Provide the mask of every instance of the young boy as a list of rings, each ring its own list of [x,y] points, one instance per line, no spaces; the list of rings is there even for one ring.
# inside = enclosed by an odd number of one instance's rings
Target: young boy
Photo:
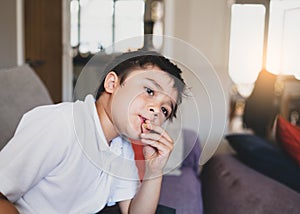
[[[137,51],[123,54],[115,59],[107,68],[105,77],[97,92],[96,101],[90,94],[83,101],[38,107],[24,115],[18,127],[14,136],[0,154],[0,213],[95,213],[104,208],[105,204],[117,202],[122,213],[154,213],[156,209],[159,198],[163,169],[173,148],[173,141],[161,126],[167,120],[171,120],[176,114],[177,107],[181,100],[185,85],[181,75],[181,70],[167,59],[155,52]],[[135,158],[129,139],[139,139],[142,143],[146,169],[143,182],[140,184],[137,178],[137,170],[134,162],[126,163]]]

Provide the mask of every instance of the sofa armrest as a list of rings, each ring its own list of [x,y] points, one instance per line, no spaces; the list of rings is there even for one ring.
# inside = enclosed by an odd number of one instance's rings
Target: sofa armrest
[[[246,166],[232,155],[228,154],[223,154],[214,156],[205,164],[201,173],[202,189],[204,208],[204,213],[211,214],[209,213],[216,214],[220,213],[224,214],[241,213],[245,214],[260,213],[290,213],[288,214],[299,213],[300,207],[300,194],[286,186]]]

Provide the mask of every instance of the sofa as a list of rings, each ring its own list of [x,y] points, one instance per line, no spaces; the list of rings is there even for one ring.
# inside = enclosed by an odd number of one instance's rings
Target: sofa
[[[269,150],[265,148],[271,146],[266,144],[259,148],[253,146],[247,139],[261,139],[254,135],[253,136],[237,134],[229,137],[235,138],[238,142],[233,143],[248,143],[249,151],[240,151],[236,148],[238,152],[233,149],[228,140],[224,140],[223,145],[225,149],[213,156],[203,167],[200,177],[202,184],[202,191],[204,211],[205,214],[264,214],[268,213],[273,214],[295,214],[300,212],[300,194],[299,190],[300,180],[299,176],[300,170],[289,159],[282,155],[286,155],[276,150]],[[277,160],[281,157],[284,157],[284,160]],[[273,159],[271,155],[277,156]],[[254,164],[250,163],[257,162]]]
[[[42,105],[52,104],[52,101],[47,89],[31,67],[27,65],[20,66],[6,69],[0,69],[0,126],[0,151],[13,135],[16,128],[23,114],[28,111],[37,106]],[[180,175],[164,175],[163,180],[162,189],[157,213],[174,213],[191,214],[202,213],[203,209],[201,191],[201,183],[199,177],[198,161],[200,157],[200,141],[194,142],[188,139],[195,139],[196,133],[188,130],[183,130],[183,138],[185,142],[185,150],[191,151],[182,163],[180,168],[181,172]],[[119,209],[116,207],[108,207],[99,213],[119,213]]]
[[[27,65],[23,65],[6,69],[0,69],[0,134],[0,150],[2,149],[11,137],[12,137],[19,122],[24,113],[28,111],[37,106],[42,105],[51,104],[52,100],[44,84],[31,68]]]

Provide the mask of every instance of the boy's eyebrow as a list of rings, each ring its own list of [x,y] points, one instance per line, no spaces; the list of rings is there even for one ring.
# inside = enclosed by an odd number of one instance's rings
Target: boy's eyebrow
[[[174,111],[174,107],[175,108],[173,103],[171,101],[171,113],[170,115],[171,117]],[[176,104],[175,103],[175,105],[176,105]]]
[[[145,78],[148,80],[152,82],[155,86],[161,90],[163,90],[163,88],[154,80],[150,78]]]

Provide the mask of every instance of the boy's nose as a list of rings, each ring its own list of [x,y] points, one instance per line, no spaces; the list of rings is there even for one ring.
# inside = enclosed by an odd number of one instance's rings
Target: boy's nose
[[[150,111],[152,116],[154,117],[152,118],[151,119],[153,120],[157,118],[158,116],[158,109],[156,107],[152,106],[150,108],[149,106],[149,111]]]
[[[156,108],[152,106],[150,108],[149,106],[149,111],[153,113],[156,113],[157,115],[157,108]]]

